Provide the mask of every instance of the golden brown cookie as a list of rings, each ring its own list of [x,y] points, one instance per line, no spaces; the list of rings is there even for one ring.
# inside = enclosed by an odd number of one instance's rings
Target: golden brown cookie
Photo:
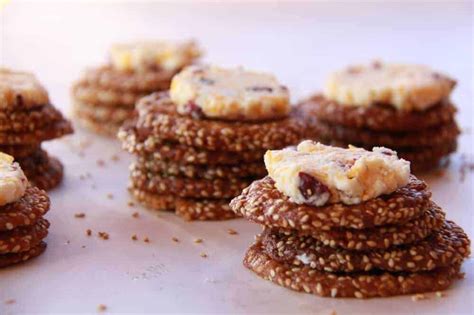
[[[27,251],[34,247],[39,243],[46,237],[48,233],[49,223],[46,219],[40,218],[34,225],[30,226],[23,227],[19,227],[10,231],[6,231],[0,232],[0,254],[13,253],[17,253]]]
[[[39,244],[32,248],[26,251],[17,253],[12,253],[1,255],[0,256],[0,268],[6,267],[12,265],[19,263],[21,263],[36,257],[43,253],[46,249],[47,245],[45,242],[40,242]]]

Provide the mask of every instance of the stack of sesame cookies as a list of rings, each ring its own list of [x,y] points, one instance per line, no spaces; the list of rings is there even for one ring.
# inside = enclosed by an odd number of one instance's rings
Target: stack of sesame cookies
[[[470,253],[470,241],[462,229],[453,222],[446,220],[444,212],[430,199],[431,195],[425,184],[410,173],[410,162],[398,158],[395,151],[378,146],[371,151],[353,147],[346,149],[327,146],[310,141],[304,141],[295,148],[267,152],[264,157],[269,176],[254,182],[230,203],[231,208],[248,219],[264,226],[264,230],[247,252],[244,261],[245,266],[261,277],[291,289],[324,296],[365,298],[420,293],[447,289],[460,275],[460,264]]]
[[[41,254],[46,248],[46,243],[42,240],[48,235],[49,222],[42,217],[49,209],[50,204],[49,199],[45,192],[36,187],[29,186],[27,179],[18,164],[13,162],[14,158],[6,154],[0,153],[0,267],[4,267],[28,260]]]
[[[119,133],[125,149],[138,157],[131,167],[131,181],[130,190],[134,197],[149,207],[158,210],[171,210],[188,220],[218,220],[234,218],[236,214],[229,209],[228,202],[255,179],[266,174],[262,159],[265,150],[273,148],[281,148],[300,142],[305,136],[306,126],[302,106],[291,108],[287,87],[280,85],[273,75],[248,71],[241,68],[228,69],[212,66],[189,66],[173,78],[170,93],[156,93],[142,99],[137,104],[138,117],[135,123],[123,127]]]
[[[141,42],[125,44],[117,44],[112,46],[109,53],[109,64],[94,68],[87,69],[82,76],[72,87],[73,112],[83,126],[95,132],[115,137],[118,130],[124,121],[133,117],[135,104],[138,99],[153,92],[168,90],[171,79],[180,69],[192,63],[200,56],[200,52],[195,43],[191,41],[185,42]]]
[[[429,170],[437,167],[448,155],[456,150],[459,130],[454,118],[456,108],[449,99],[451,92],[455,85],[455,81],[424,66],[412,65],[386,64],[375,62],[369,65],[352,66],[332,74],[327,81],[323,95],[317,95],[306,101],[313,104],[312,113],[314,120],[313,138],[325,143],[343,146],[350,144],[370,149],[374,146],[382,145],[396,150],[401,157],[412,162],[412,170],[416,172]]]
[[[32,184],[46,190],[56,187],[61,181],[63,177],[63,167],[60,161],[54,157],[49,156],[41,147],[41,142],[64,136],[73,132],[71,125],[51,103],[47,91],[32,74],[4,69],[0,69],[0,151],[13,156],[21,166]]]

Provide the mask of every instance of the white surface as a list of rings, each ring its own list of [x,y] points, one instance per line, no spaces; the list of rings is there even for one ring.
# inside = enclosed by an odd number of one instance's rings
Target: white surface
[[[119,143],[79,131],[73,137],[48,144],[47,148],[62,159],[66,167],[64,185],[50,193],[53,205],[47,217],[52,222],[46,254],[29,263],[0,271],[0,313],[95,313],[98,304],[106,304],[110,312],[136,312],[293,313],[329,314],[334,310],[339,314],[450,314],[473,313],[474,265],[471,258],[465,264],[466,279],[460,281],[440,300],[431,295],[429,300],[414,302],[408,297],[366,300],[325,299],[290,291],[260,279],[243,268],[240,260],[260,227],[242,220],[213,223],[187,223],[170,214],[156,215],[139,208],[140,219],[132,219],[126,189],[128,156],[120,150]],[[104,61],[106,48],[112,41],[139,38],[197,38],[208,53],[206,60],[225,65],[242,64],[254,69],[274,72],[289,85],[295,99],[320,88],[325,73],[346,63],[378,58],[394,61],[422,62],[443,70],[460,81],[453,98],[460,108],[459,122],[462,127],[473,131],[472,73],[473,69],[472,7],[470,3],[309,4],[275,5],[160,4],[22,3],[15,0],[2,11],[0,56],[2,63],[11,67],[35,71],[48,88],[56,105],[69,112],[68,88],[83,67]],[[447,211],[448,217],[463,226],[472,238],[474,234],[473,209],[474,178],[471,174],[462,184],[459,179],[460,153],[468,154],[473,161],[473,133],[461,136],[461,146],[445,176],[428,178],[436,201]],[[84,235],[87,228],[110,233],[109,241]],[[134,242],[129,238],[135,233],[140,237],[148,236],[152,243]],[[84,141],[92,143],[80,157],[80,144]],[[86,212],[85,219],[73,218],[76,212]],[[111,155],[120,154],[120,162],[111,162]],[[228,235],[227,228],[234,228],[240,235]],[[98,158],[106,161],[105,167],[97,167]],[[13,298],[17,302],[8,306],[2,302]],[[80,176],[91,172],[92,178],[81,180]],[[201,245],[192,242],[198,237],[205,239]],[[170,240],[173,236],[180,238],[180,244]],[[210,256],[206,259],[199,257],[202,251]],[[109,192],[114,195],[113,201],[105,197]]]

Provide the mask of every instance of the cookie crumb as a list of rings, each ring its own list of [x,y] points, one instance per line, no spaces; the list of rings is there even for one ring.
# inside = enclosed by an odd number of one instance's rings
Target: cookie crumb
[[[113,161],[119,161],[120,159],[119,155],[117,154],[113,154],[110,159]]]
[[[135,234],[134,233],[131,237],[131,238],[133,241],[137,241],[138,239],[137,235]]]
[[[99,239],[100,238],[104,240],[108,240],[109,238],[109,234],[106,232],[98,232]]]
[[[86,231],[86,235],[89,236],[93,235],[92,234],[92,233],[91,229],[87,229]]]
[[[77,213],[73,216],[76,218],[84,218],[86,216],[85,213]]]
[[[177,244],[179,241],[179,239],[175,237],[172,237],[172,241],[176,242]]]
[[[427,299],[429,298],[424,294],[416,294],[411,297],[412,301],[417,301]]]
[[[150,241],[148,237],[145,237],[143,241],[146,243],[149,243]]]
[[[228,234],[233,235],[238,235],[238,232],[236,230],[229,228],[228,230]]]
[[[200,252],[200,257],[205,258],[209,257],[208,256],[206,253],[202,252],[201,254]]]
[[[133,218],[138,218],[139,217],[139,213],[138,212],[134,212],[132,215]]]
[[[203,239],[201,238],[196,238],[195,240],[194,238],[194,243],[198,243],[196,244],[201,243],[203,242]]]
[[[132,201],[128,201],[127,205],[130,207],[134,207],[135,205],[136,204]]]
[[[115,196],[111,193],[109,193],[106,195],[108,199],[113,199],[114,197]]]
[[[438,291],[435,293],[437,298],[441,298],[445,296],[445,294],[443,293],[444,292]]]
[[[98,312],[103,312],[107,310],[107,306],[103,304],[99,304],[97,308]]]
[[[4,301],[4,304],[8,305],[15,304],[16,302],[16,300],[14,299],[8,299]]]

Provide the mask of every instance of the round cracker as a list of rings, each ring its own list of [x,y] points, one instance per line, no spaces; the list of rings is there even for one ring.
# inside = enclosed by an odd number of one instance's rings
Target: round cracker
[[[0,231],[5,231],[12,230],[15,228],[23,226],[29,226],[35,224],[49,209],[50,205],[50,201],[45,191],[44,191],[36,187],[29,186],[27,189],[24,196],[16,202],[8,204],[0,208]]]
[[[334,227],[338,227],[358,229],[367,228],[389,224],[403,224],[421,215],[424,211],[431,195],[423,181],[411,176],[408,184],[389,195],[383,195],[361,204],[350,205],[338,204],[332,204],[316,208],[312,206],[295,204],[290,199],[275,188],[273,180],[268,176],[260,180],[255,181],[238,196],[232,200],[230,205],[233,210],[251,221],[271,227],[288,228],[304,231],[317,230],[328,230]]]
[[[247,252],[244,259],[244,265],[260,277],[292,290],[313,294],[325,297],[339,297],[364,298],[383,297],[399,295],[422,293],[445,290],[457,279],[461,278],[460,265],[454,265],[429,271],[412,273],[367,272],[344,274],[338,274],[318,271],[307,266],[296,266],[271,259],[263,249],[261,243],[257,242]]]

